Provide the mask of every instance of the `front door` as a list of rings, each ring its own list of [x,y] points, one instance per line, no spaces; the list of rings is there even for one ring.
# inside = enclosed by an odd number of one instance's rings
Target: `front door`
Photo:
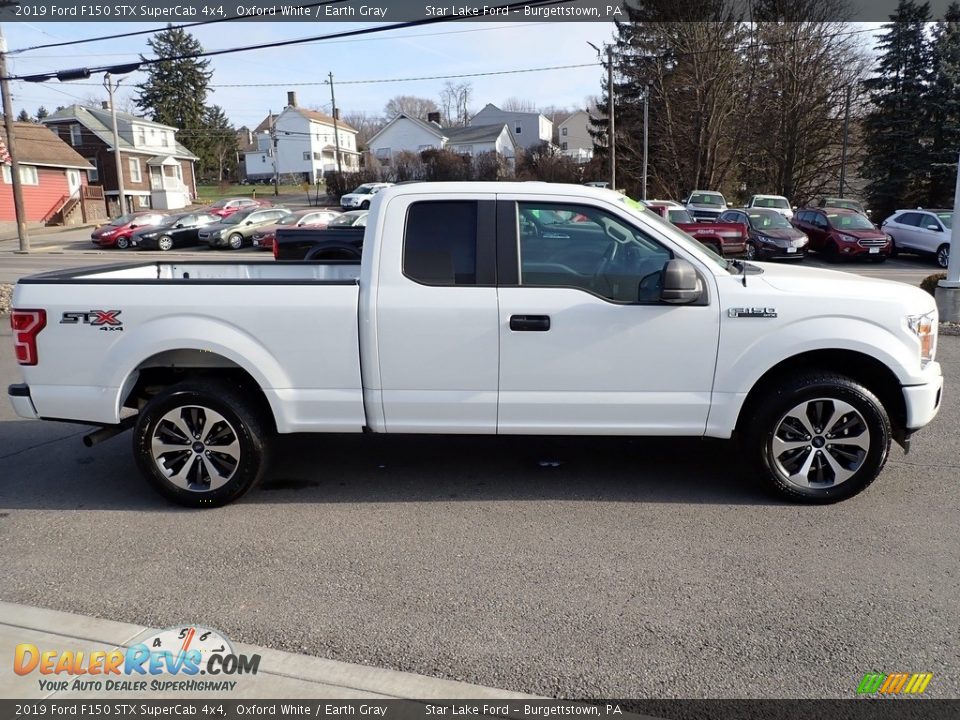
[[[675,253],[647,233],[631,224],[628,211],[579,203],[553,203],[513,196],[499,198],[498,231],[515,233],[513,238],[498,238],[500,366],[498,432],[508,434],[702,434],[707,423],[719,337],[719,313],[715,297],[694,305],[673,306],[660,301],[662,270]]]
[[[79,194],[81,186],[81,180],[80,171],[76,169],[66,169],[66,175],[68,187],[68,194],[72,197],[77,197]]]

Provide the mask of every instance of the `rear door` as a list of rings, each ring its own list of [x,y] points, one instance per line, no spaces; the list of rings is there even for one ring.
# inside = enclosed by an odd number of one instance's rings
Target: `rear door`
[[[381,208],[381,217],[389,220],[389,232],[403,232],[403,242],[381,242],[375,306],[377,355],[380,373],[379,386],[365,388],[375,403],[379,388],[384,429],[389,432],[461,433],[494,434],[496,430],[499,350],[497,295],[495,281],[495,194],[398,195]],[[368,417],[381,414],[368,407]],[[376,231],[388,232],[378,225]]]
[[[905,212],[896,216],[892,224],[891,233],[894,237],[896,243],[901,249],[922,250],[922,239],[919,232],[919,225],[922,218],[921,213],[915,212]]]
[[[498,198],[498,259],[500,356],[498,432],[505,434],[703,434],[707,420],[719,335],[719,312],[715,298],[698,305],[675,306],[660,302],[661,271],[675,253],[653,236],[635,225],[626,211],[600,201],[588,204],[577,198],[547,202],[538,196],[511,195]],[[703,270],[704,285],[712,281]]]
[[[949,235],[944,233],[941,224],[936,216],[930,213],[916,213],[920,216],[919,225],[914,231],[916,235],[918,249],[930,253],[935,253],[940,246],[945,242],[949,242]]]

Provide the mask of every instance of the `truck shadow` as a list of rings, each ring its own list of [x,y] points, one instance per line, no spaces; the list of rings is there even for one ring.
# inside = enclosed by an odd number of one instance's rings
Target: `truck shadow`
[[[240,503],[332,503],[526,500],[730,504],[781,504],[745,473],[735,444],[722,441],[672,438],[317,435],[294,435],[280,437],[273,446],[272,461],[261,485],[245,496]],[[89,449],[79,439],[89,428],[77,425],[0,422],[0,445],[10,451],[0,453],[0,509],[100,509],[189,512],[165,502],[146,485],[133,463],[129,432]]]

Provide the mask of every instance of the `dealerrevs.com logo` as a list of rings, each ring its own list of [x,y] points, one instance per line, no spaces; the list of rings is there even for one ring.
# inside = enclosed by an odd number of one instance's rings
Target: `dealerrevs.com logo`
[[[857,694],[864,695],[878,694],[883,695],[918,695],[923,694],[933,677],[933,673],[866,673],[857,689]]]
[[[261,656],[237,654],[228,639],[217,631],[199,626],[183,626],[163,630],[128,648],[107,650],[77,651],[42,648],[32,643],[22,643],[15,647],[13,669],[17,675],[27,677],[39,675],[37,682],[41,691],[98,691],[119,692],[170,691],[233,691],[238,682],[227,677],[257,674]]]

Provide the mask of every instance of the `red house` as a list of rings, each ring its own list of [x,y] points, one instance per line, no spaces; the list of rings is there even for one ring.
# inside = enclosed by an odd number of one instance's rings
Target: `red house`
[[[16,149],[23,192],[23,204],[27,222],[49,224],[78,224],[82,222],[93,222],[105,218],[105,208],[102,192],[97,188],[87,188],[87,171],[94,169],[89,163],[47,127],[34,123],[16,122],[14,126]],[[8,160],[0,166],[0,222],[16,222],[13,198],[11,167]],[[0,127],[0,136],[6,148],[8,144],[5,131]]]

